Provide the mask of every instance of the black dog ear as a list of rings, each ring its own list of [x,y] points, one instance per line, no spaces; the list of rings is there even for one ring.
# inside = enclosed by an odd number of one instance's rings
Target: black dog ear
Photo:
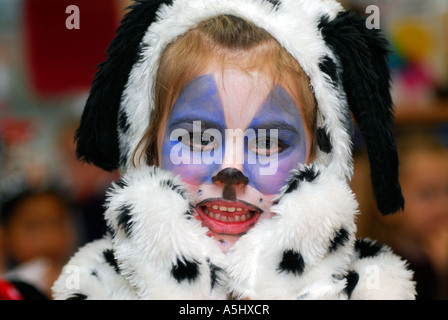
[[[118,168],[122,157],[120,153],[117,126],[129,126],[122,123],[125,119],[118,119],[118,114],[122,93],[126,84],[133,65],[138,61],[140,54],[140,48],[143,37],[150,24],[155,20],[156,13],[160,5],[169,1],[153,0],[136,0],[134,4],[129,7],[130,11],[125,15],[120,26],[117,31],[115,37],[107,49],[107,59],[101,63],[92,83],[91,90],[82,115],[80,125],[75,134],[75,141],[77,145],[76,152],[78,159],[95,165],[105,170],[110,171]]]
[[[398,158],[393,129],[394,122],[393,105],[390,90],[390,71],[388,65],[388,43],[379,30],[366,28],[366,20],[348,11],[341,11],[335,19],[331,20],[327,17],[322,18],[319,26],[325,41],[340,60],[342,68],[342,79],[349,107],[358,125],[365,142],[370,162],[372,186],[379,211],[385,215],[404,209],[404,200],[398,178]]]

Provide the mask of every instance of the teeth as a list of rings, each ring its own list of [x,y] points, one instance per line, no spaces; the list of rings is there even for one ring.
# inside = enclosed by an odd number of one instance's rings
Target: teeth
[[[229,223],[236,222],[244,222],[252,218],[253,214],[252,212],[249,212],[245,214],[239,215],[233,216],[235,217],[230,217],[226,215],[222,215],[219,213],[214,213],[210,212],[206,209],[204,209],[204,213],[212,219],[224,222],[231,222]]]
[[[239,222],[244,222],[252,218],[255,212],[250,211],[246,208],[236,207],[230,207],[215,205],[207,205],[202,207],[204,213],[212,219],[224,222],[230,222],[228,223]],[[227,212],[231,213],[235,212],[237,210],[238,214],[234,216],[229,216],[226,214]],[[213,209],[217,211],[209,211]]]

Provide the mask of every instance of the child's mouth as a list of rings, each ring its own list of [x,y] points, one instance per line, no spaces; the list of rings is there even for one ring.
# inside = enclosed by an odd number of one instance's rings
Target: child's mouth
[[[201,202],[195,207],[204,225],[208,227],[213,232],[221,234],[238,235],[246,232],[255,225],[263,211],[260,209],[242,200],[235,201],[231,201],[219,199],[208,199]]]

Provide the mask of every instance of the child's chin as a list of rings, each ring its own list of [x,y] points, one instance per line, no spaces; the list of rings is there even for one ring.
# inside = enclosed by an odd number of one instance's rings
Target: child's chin
[[[228,235],[218,234],[214,232],[210,231],[209,230],[208,235],[209,236],[213,238],[214,238],[219,248],[220,248],[223,253],[227,253],[238,240],[241,236],[242,235]]]

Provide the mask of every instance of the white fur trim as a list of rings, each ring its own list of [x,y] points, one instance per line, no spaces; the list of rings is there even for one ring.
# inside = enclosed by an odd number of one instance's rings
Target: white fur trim
[[[208,229],[201,227],[200,222],[193,218],[187,219],[185,214],[189,209],[189,201],[180,194],[166,186],[160,186],[163,181],[170,181],[184,188],[179,178],[166,171],[161,170],[155,167],[142,167],[131,171],[122,180],[128,185],[123,188],[114,188],[105,216],[112,228],[118,228],[115,224],[121,205],[128,205],[132,206],[131,214],[132,234],[127,235],[122,231],[117,233],[113,240],[116,257],[121,263],[121,268],[130,272],[122,274],[137,290],[137,296],[142,299],[202,299],[219,298],[223,293],[218,290],[211,292],[210,283],[210,271],[207,263],[207,259],[223,268],[223,255],[212,239],[206,236]],[[171,269],[178,259],[184,259],[198,262],[200,276],[193,284],[186,281],[179,283],[171,274]]]
[[[413,272],[407,268],[407,263],[398,256],[393,253],[389,247],[383,245],[381,252],[377,256],[369,258],[359,259],[353,262],[353,267],[359,275],[359,279],[357,284],[351,295],[351,299],[356,300],[414,300],[416,295],[415,284],[412,280],[413,276]]]
[[[105,216],[112,233],[104,239],[93,242],[80,249],[69,262],[53,287],[54,299],[65,299],[82,295],[89,299],[226,299],[229,293],[241,298],[260,299],[346,299],[350,297],[345,288],[348,282],[345,276],[350,270],[359,274],[359,280],[351,294],[352,299],[412,299],[415,294],[414,284],[411,280],[412,274],[401,259],[386,249],[369,258],[358,258],[354,245],[355,226],[354,221],[357,211],[357,204],[345,180],[334,176],[328,168],[322,167],[313,181],[302,180],[294,191],[282,194],[278,203],[274,208],[277,215],[272,219],[262,221],[237,241],[227,255],[223,254],[213,240],[206,235],[207,229],[202,227],[199,222],[185,214],[189,209],[188,198],[184,193],[184,187],[178,178],[158,168],[146,166],[136,169],[129,170],[120,183],[115,184],[110,192]],[[198,273],[193,279],[180,281],[173,276],[172,269],[179,259],[196,263]],[[303,270],[297,274],[281,269],[282,256],[287,249],[299,253],[303,259]],[[334,250],[329,250],[337,231],[342,228],[347,231],[347,238]],[[379,270],[379,291],[370,289],[372,265]],[[212,264],[220,269],[217,282],[212,286]],[[105,250],[113,252],[113,264],[104,255]],[[297,171],[304,170],[310,167],[302,166]]]
[[[282,197],[280,203],[271,209],[277,215],[270,220],[264,220],[258,224],[235,244],[229,257],[230,285],[233,290],[241,296],[253,299],[286,299],[303,297],[328,299],[338,297],[341,291],[340,286],[344,287],[344,282],[335,280],[331,275],[343,273],[350,261],[350,254],[353,250],[354,235],[356,228],[354,222],[354,218],[357,213],[357,204],[352,193],[344,182],[333,175],[327,175],[328,169],[324,169],[313,182],[303,181],[296,191]],[[285,272],[279,273],[278,268],[282,253],[286,250],[294,250],[302,255],[305,265],[304,275],[298,277]],[[339,252],[329,253],[330,242],[335,237],[335,232],[343,227],[348,233],[349,239]],[[322,289],[329,286],[332,290]],[[318,294],[315,290],[323,290]]]
[[[103,251],[112,249],[112,244],[109,238],[104,238],[88,244],[77,252],[64,267],[60,276],[54,284],[52,288],[53,298],[59,300],[63,300],[75,297],[79,294],[85,295],[88,299],[95,300],[113,300],[118,299],[122,300],[133,299],[137,299],[128,283],[123,277],[119,276],[111,266],[104,262]]]

